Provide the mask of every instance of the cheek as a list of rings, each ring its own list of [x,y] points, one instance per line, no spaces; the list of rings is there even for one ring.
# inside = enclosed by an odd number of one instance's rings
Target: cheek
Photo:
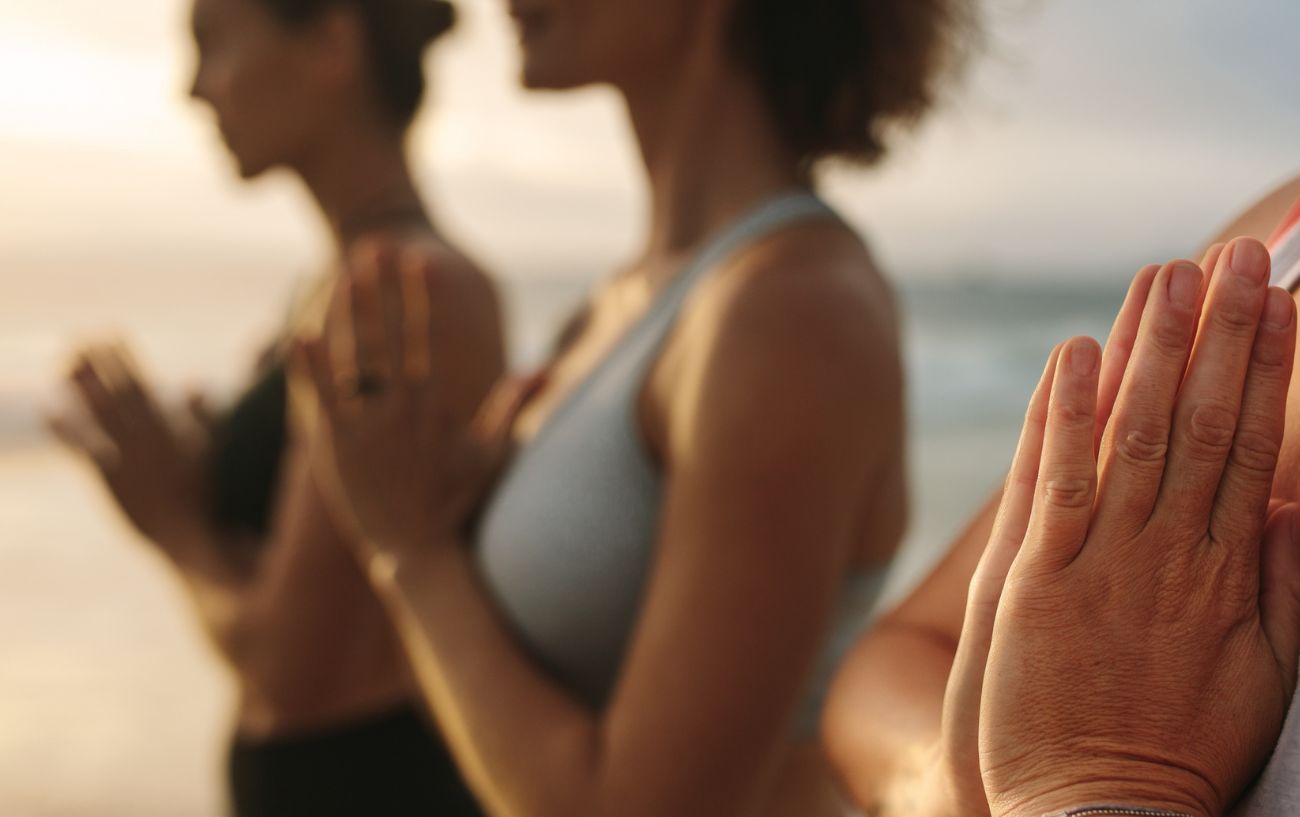
[[[564,88],[603,82],[619,83],[662,68],[665,61],[680,58],[682,54],[682,32],[688,30],[678,2],[653,3],[606,0],[602,2],[573,2],[554,6],[549,24],[534,36],[526,36],[523,45],[525,83],[532,87]]]
[[[635,80],[647,75],[660,76],[686,60],[700,30],[697,17],[704,0],[691,0],[694,6],[689,8],[677,2],[617,4],[623,7],[620,14],[602,11],[587,40],[587,53],[594,64],[600,65],[606,74],[615,79]]]
[[[281,81],[274,66],[274,61],[261,54],[254,52],[241,54],[230,61],[224,76],[228,102],[233,110],[242,116],[261,118],[275,107],[277,88]]]
[[[222,78],[229,119],[228,125],[245,148],[259,154],[273,154],[258,157],[268,161],[279,161],[286,158],[280,154],[292,147],[292,143],[305,128],[310,126],[305,100],[310,96],[294,65],[287,60],[274,54],[249,53],[230,63]]]

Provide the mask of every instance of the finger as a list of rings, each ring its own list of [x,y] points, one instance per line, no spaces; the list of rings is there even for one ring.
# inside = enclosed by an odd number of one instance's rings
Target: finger
[[[117,411],[117,405],[108,386],[87,352],[82,355],[75,364],[70,376],[72,386],[102,431],[110,438],[117,439],[123,432],[123,425]]]
[[[543,370],[533,374],[502,378],[493,388],[483,403],[472,424],[476,436],[497,448],[509,448],[513,435],[513,428],[520,413],[545,384],[548,373]]]
[[[321,337],[326,350],[332,374],[342,382],[355,383],[357,372],[355,332],[352,318],[351,295],[351,279],[345,274],[337,280],[327,308],[327,314]],[[304,338],[291,339],[290,360],[295,362],[299,355],[294,351]],[[294,362],[293,369],[310,377],[310,369],[300,367]]]
[[[1184,261],[1165,265],[1156,276],[1145,308],[1138,336],[1107,427],[1100,453],[1100,481],[1096,521],[1113,529],[1135,531],[1146,524],[1155,505],[1164,471],[1173,411],[1193,337],[1194,317],[1203,275],[1195,265]]]
[[[385,352],[386,356],[385,365],[388,375],[395,378],[405,372],[406,338],[404,292],[403,258],[386,246],[375,255],[377,290],[381,313]]]
[[[1195,325],[1199,334],[1203,316],[1205,302],[1216,275],[1218,267],[1227,244],[1222,242],[1211,245],[1207,250],[1201,262],[1200,267],[1204,274],[1204,278],[1198,303]]]
[[[1261,584],[1260,613],[1265,634],[1289,684],[1287,698],[1294,692],[1300,651],[1300,508],[1291,503],[1270,517],[1262,545],[1260,580]]]
[[[143,424],[160,418],[149,390],[145,384],[132,354],[122,341],[116,340],[100,348],[99,362],[106,372],[111,372],[112,388],[116,398],[119,412],[130,431],[138,431]]]
[[[1021,437],[1010,471],[988,544],[971,579],[962,629],[944,698],[944,722],[964,735],[948,735],[950,740],[977,741],[980,703],[985,670],[991,646],[997,609],[1008,573],[1023,541],[1032,508],[1049,408],[1049,398],[1063,345],[1058,345],[1053,351],[1027,409]],[[978,767],[970,772],[978,778]]]
[[[147,432],[156,430],[151,413],[139,383],[135,380],[121,351],[120,342],[109,341],[92,348],[86,355],[99,380],[105,387],[112,402],[112,410],[116,419],[116,427],[111,430],[115,444],[119,449],[137,451],[152,441]]]
[[[1205,531],[1237,428],[1245,380],[1267,294],[1269,255],[1260,242],[1239,238],[1224,251],[1207,297],[1202,323],[1173,416],[1168,455],[1168,475],[1159,493],[1159,514],[1183,527]]]
[[[1154,282],[1160,270],[1160,265],[1150,265],[1139,271],[1132,284],[1108,337],[1103,356],[1099,381],[1098,406],[1095,445],[1099,449],[1104,432],[1111,415],[1139,332],[1142,316]]]
[[[44,419],[46,428],[56,440],[76,455],[85,457],[102,470],[114,468],[120,459],[116,448],[108,438],[90,423],[79,422],[70,417],[56,414],[45,414]]]
[[[1094,437],[1100,358],[1100,348],[1091,338],[1076,338],[1066,344],[1059,359],[1052,389],[1043,441],[1043,449],[1028,534],[1019,558],[1029,558],[1041,569],[1052,570],[1067,566],[1077,555],[1087,535],[1092,515],[1097,482]]]
[[[321,411],[325,419],[333,425],[339,416],[341,403],[338,391],[340,387],[328,345],[322,338],[314,339],[299,339],[293,343],[291,355],[293,367],[297,375],[304,377],[312,385]]]
[[[1021,436],[1004,489],[1003,498],[996,516],[990,542],[1011,541],[1018,548],[1028,528],[1038,477],[1051,394],[1059,361],[1065,344],[1058,344],[1050,354],[1046,367],[1032,396],[1027,410]]]
[[[1262,319],[1256,335],[1242,394],[1240,413],[1232,446],[1212,508],[1209,528],[1211,540],[1230,544],[1230,553],[1244,561],[1245,574],[1258,576],[1258,543],[1263,530],[1284,432],[1286,405],[1294,358],[1296,334],[1295,305],[1289,293],[1279,288],[1272,288],[1268,291]]]
[[[446,314],[443,302],[449,295],[444,284],[445,280],[442,270],[435,259],[426,257],[420,260],[423,273],[426,308],[428,317],[427,345],[431,371],[435,380],[450,370],[447,364],[448,356],[454,349],[455,341],[451,328],[446,321],[440,321],[438,316]]]
[[[368,377],[373,375],[387,380],[393,374],[388,367],[391,358],[387,341],[382,300],[380,292],[380,268],[378,254],[373,253],[354,261],[346,292],[349,302],[354,348],[354,358],[358,375]]]
[[[412,252],[403,256],[401,263],[401,274],[404,315],[405,375],[411,382],[427,381],[432,375],[432,318],[426,262],[422,255]]]
[[[991,637],[992,622],[1006,576],[1027,532],[1036,491],[1052,389],[1064,344],[1060,344],[1052,351],[1039,383],[1030,399],[1021,435],[986,548],[981,557],[968,592],[967,620],[979,635],[975,638]]]

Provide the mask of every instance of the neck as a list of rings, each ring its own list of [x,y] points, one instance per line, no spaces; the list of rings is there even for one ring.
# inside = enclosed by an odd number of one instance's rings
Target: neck
[[[410,173],[405,151],[404,138],[400,133],[341,129],[293,166],[318,204],[339,253],[344,255],[350,246],[364,235],[388,228],[419,226],[431,228],[430,220]]]
[[[652,214],[647,260],[675,255],[687,251],[760,201],[782,191],[811,184],[795,155],[781,140],[756,82],[729,62],[714,55],[689,57],[675,73],[637,86],[621,86],[647,172]]]

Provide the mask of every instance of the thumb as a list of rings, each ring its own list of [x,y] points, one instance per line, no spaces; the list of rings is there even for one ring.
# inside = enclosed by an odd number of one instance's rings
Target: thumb
[[[507,449],[513,436],[513,427],[520,413],[547,382],[548,373],[544,370],[536,373],[503,378],[491,389],[472,422],[475,436],[495,449]]]
[[[1286,676],[1289,691],[1295,691],[1297,666],[1300,661],[1300,506],[1289,504],[1272,513],[1265,531],[1261,557],[1261,591],[1260,608],[1264,632]]]

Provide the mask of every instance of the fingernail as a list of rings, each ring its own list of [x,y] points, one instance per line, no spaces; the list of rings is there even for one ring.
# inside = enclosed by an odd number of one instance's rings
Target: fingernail
[[[1083,377],[1091,376],[1097,370],[1099,363],[1099,355],[1096,345],[1090,342],[1081,342],[1073,345],[1069,351],[1071,368],[1076,375]]]
[[[1233,243],[1230,251],[1229,268],[1235,274],[1258,281],[1267,281],[1269,270],[1269,260],[1267,252],[1258,241],[1248,240],[1240,240]]]
[[[1272,329],[1281,330],[1289,327],[1293,313],[1291,294],[1282,289],[1272,287],[1269,291],[1262,320],[1264,325]]]
[[[1168,286],[1169,297],[1174,304],[1189,309],[1194,308],[1201,289],[1202,276],[1198,268],[1185,264],[1177,264],[1171,270]]]

